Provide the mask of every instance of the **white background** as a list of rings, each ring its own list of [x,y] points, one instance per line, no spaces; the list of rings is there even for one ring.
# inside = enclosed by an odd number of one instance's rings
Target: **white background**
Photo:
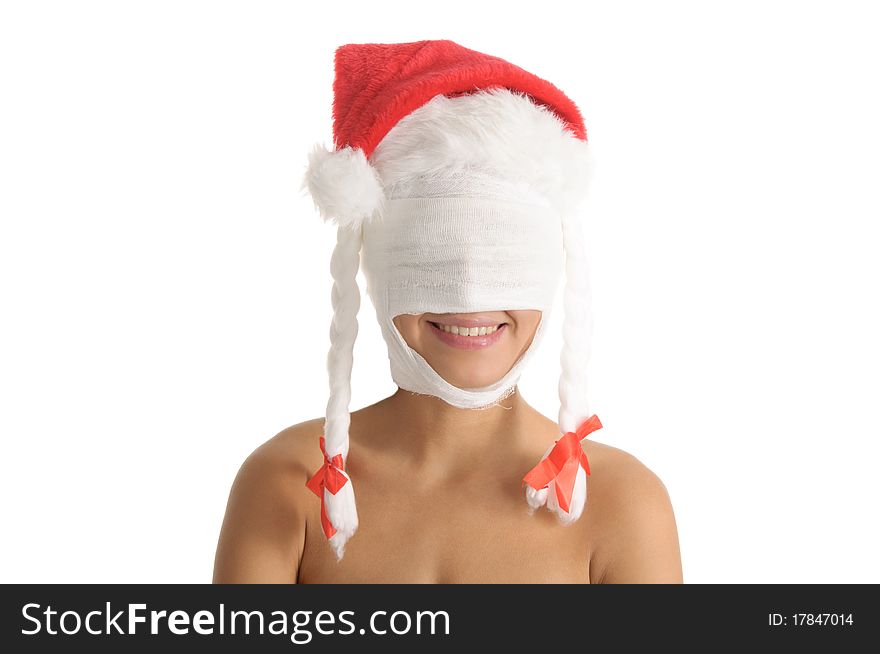
[[[345,42],[400,42],[442,37],[510,61],[559,85],[582,109],[598,164],[586,218],[596,317],[591,375],[594,407],[606,426],[594,438],[631,452],[664,479],[676,509],[686,582],[880,582],[877,469],[880,452],[878,317],[878,150],[877,23],[862,2],[444,2],[428,11],[410,2],[6,2],[0,5],[0,433],[0,582],[208,582],[229,487],[240,463],[255,447],[291,424],[323,415],[327,393],[325,362],[331,313],[329,258],[336,233],[297,190],[310,146],[331,140],[332,50]],[[352,411],[395,391],[372,305],[364,294],[355,357]],[[555,420],[561,312],[557,303],[550,332],[519,385],[527,400]]]

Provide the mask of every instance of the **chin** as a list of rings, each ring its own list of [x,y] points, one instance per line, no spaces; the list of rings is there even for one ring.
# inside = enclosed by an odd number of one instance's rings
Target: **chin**
[[[459,388],[482,388],[495,383],[503,377],[504,373],[492,374],[488,373],[484,374],[475,374],[473,370],[461,375],[455,375],[443,376],[448,382]]]

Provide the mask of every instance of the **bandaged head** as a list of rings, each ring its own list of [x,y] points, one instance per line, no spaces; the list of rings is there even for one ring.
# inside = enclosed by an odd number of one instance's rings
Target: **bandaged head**
[[[577,211],[584,198],[591,168],[584,124],[578,108],[555,86],[505,61],[444,40],[396,44],[349,44],[336,49],[334,91],[334,151],[315,146],[303,182],[323,219],[337,223],[337,244],[331,259],[334,316],[328,362],[330,393],[321,445],[326,461],[308,483],[321,500],[323,529],[339,558],[358,525],[353,485],[344,466],[348,453],[350,379],[360,297],[356,276],[361,267],[389,354],[392,379],[401,389],[438,397],[459,408],[482,410],[512,393],[528,361],[544,338],[559,280],[565,271],[563,344],[559,424],[569,443],[578,443],[589,417],[596,428],[587,397],[586,370],[591,329],[587,268]],[[460,388],[448,382],[405,341],[392,319],[401,314],[462,313],[519,309],[541,310],[539,325],[530,345],[502,378],[482,388]],[[564,448],[562,438],[524,479],[528,507],[548,506],[566,523],[579,518],[585,501],[588,466],[580,446]]]

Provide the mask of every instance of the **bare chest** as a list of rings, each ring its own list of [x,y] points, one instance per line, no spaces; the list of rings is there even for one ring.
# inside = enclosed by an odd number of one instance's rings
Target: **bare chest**
[[[344,558],[338,562],[321,530],[317,498],[308,517],[307,535],[298,576],[299,583],[590,583],[590,540],[589,521],[585,516],[571,526],[561,525],[554,515],[542,508],[531,516],[518,484],[490,478],[465,484],[446,483],[433,488],[407,489],[407,484],[367,479],[355,485],[360,523],[358,531],[347,544]]]

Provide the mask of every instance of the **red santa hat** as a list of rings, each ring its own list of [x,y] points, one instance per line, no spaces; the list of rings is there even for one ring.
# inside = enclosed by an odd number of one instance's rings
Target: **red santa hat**
[[[332,107],[334,148],[331,152],[319,144],[311,154],[305,183],[322,217],[343,226],[354,227],[372,217],[383,206],[384,188],[391,180],[382,179],[370,159],[380,142],[399,121],[438,95],[452,97],[497,88],[509,89],[528,96],[537,104],[550,110],[572,136],[586,143],[587,135],[582,116],[576,104],[553,84],[501,58],[471,50],[449,40],[428,40],[398,44],[347,44],[336,49]],[[559,157],[552,159],[559,166],[582,164],[585,152],[573,153],[568,161]],[[588,169],[567,176],[583,186]],[[551,144],[538,142],[532,145],[548,148]]]

